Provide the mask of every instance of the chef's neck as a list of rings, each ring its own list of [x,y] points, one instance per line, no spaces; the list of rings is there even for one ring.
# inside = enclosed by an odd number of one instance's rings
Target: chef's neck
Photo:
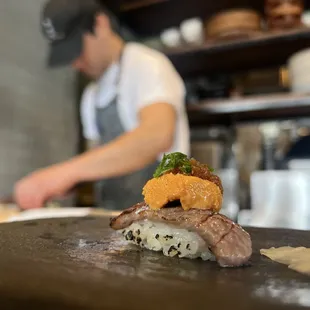
[[[108,41],[104,42],[103,46],[102,47],[103,55],[103,59],[105,59],[105,61],[102,65],[100,72],[96,72],[96,78],[94,75],[95,80],[100,80],[105,74],[113,64],[117,63],[121,63],[120,62],[125,44],[125,43],[122,38],[117,35],[117,34],[113,33],[109,39]]]
[[[114,34],[111,38],[110,46],[111,50],[111,62],[110,64],[117,62],[119,62],[124,48],[125,44],[124,40],[119,36],[116,34]]]

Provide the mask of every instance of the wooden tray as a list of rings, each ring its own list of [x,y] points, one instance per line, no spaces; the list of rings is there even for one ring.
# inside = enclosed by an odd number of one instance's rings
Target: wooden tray
[[[128,248],[118,236],[108,228],[108,220],[104,218],[76,218],[70,219],[44,220],[4,224],[0,224],[0,289],[1,309],[133,309],[137,310],[148,309],[226,309],[302,309],[302,306],[310,306],[310,278],[290,270],[285,266],[271,261],[259,255],[259,249],[274,246],[290,245],[295,246],[310,246],[309,232],[261,229],[249,229],[254,242],[254,253],[250,267],[234,269],[221,269],[216,263],[193,260],[167,258],[158,253],[142,251],[135,247]]]

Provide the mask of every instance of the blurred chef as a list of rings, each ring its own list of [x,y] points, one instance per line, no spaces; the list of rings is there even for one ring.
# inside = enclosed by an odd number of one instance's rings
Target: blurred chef
[[[34,172],[18,182],[15,187],[15,201],[24,209],[42,207],[46,201],[63,196],[79,182],[96,181],[96,205],[113,210],[121,210],[142,200],[141,190],[146,181],[151,177],[163,153],[178,151],[189,154],[189,131],[184,102],[185,90],[182,80],[168,59],[159,52],[137,43],[127,43],[118,35],[109,12],[96,4],[94,0],[51,0],[44,6],[41,23],[44,35],[49,41],[50,50],[49,63],[51,67],[69,65],[94,80],[85,89],[81,104],[81,115],[84,137],[96,146],[86,152],[67,161]]]

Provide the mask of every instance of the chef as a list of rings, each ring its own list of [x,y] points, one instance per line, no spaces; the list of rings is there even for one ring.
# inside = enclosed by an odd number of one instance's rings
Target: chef
[[[108,11],[96,4],[94,0],[49,0],[44,7],[41,25],[50,47],[49,67],[68,65],[90,77],[93,82],[87,86],[82,97],[81,108],[81,117],[84,136],[94,147],[86,152],[67,161],[34,172],[17,182],[15,189],[15,200],[20,207],[26,209],[42,207],[48,200],[64,196],[77,184],[83,182],[96,181],[96,204],[107,209],[116,210],[124,209],[142,200],[141,192],[143,186],[152,176],[164,152],[178,152],[189,154],[189,127],[184,105],[185,89],[182,80],[168,59],[159,52],[137,43],[126,43],[118,34]]]

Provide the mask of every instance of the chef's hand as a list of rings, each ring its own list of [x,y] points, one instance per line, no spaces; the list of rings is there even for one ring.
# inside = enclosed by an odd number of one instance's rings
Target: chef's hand
[[[44,207],[44,203],[50,199],[63,197],[76,183],[76,178],[72,172],[73,172],[68,164],[65,163],[52,166],[51,167],[39,170],[22,179],[15,185],[14,194],[15,201],[20,208],[25,209],[32,209]]]

